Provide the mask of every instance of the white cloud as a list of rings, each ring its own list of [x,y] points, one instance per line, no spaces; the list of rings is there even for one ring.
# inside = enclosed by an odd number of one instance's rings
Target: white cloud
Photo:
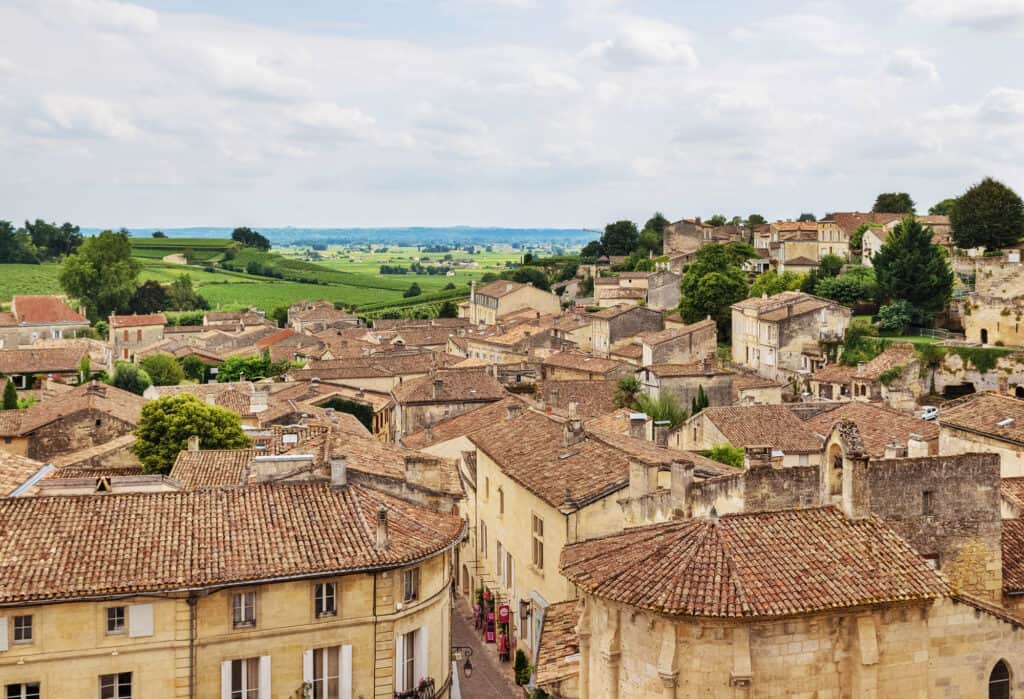
[[[919,19],[980,30],[1003,30],[1024,25],[1024,0],[909,0],[907,7],[908,12]]]
[[[124,107],[95,99],[57,95],[44,97],[41,104],[41,114],[32,121],[35,129],[41,132],[76,137],[105,137],[115,139],[131,139],[138,135],[138,130],[132,120],[126,116]]]
[[[996,87],[985,95],[978,108],[978,113],[981,118],[990,121],[1009,123],[1014,123],[1024,127],[1024,90],[1001,87]]]
[[[137,33],[148,34],[156,31],[159,26],[159,16],[157,12],[140,5],[112,0],[38,0],[38,9],[46,14],[50,21],[64,23],[70,21],[79,24],[96,28],[102,31],[133,34]]]
[[[290,113],[295,122],[304,126],[320,129],[349,132],[353,134],[364,133],[376,123],[374,118],[358,109],[343,107],[333,103],[323,102],[314,102],[295,109]]]
[[[613,21],[616,26],[615,36],[591,43],[582,53],[582,57],[601,59],[610,69],[627,70],[640,67],[676,65],[693,68],[698,65],[697,55],[690,41],[688,33],[667,22],[635,17],[617,17]]]
[[[939,74],[935,64],[927,60],[918,52],[911,50],[898,50],[889,54],[884,63],[884,69],[887,74],[902,80],[913,81],[922,81],[933,84],[940,83]]]

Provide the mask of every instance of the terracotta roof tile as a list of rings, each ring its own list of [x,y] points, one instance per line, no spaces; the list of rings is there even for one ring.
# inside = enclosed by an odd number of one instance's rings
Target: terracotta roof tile
[[[0,349],[0,374],[25,374],[55,372],[75,372],[83,357],[89,354],[88,350],[83,347],[17,349]]]
[[[181,483],[184,489],[193,489],[226,486],[237,486],[243,484],[248,466],[255,456],[264,453],[253,449],[239,449],[237,450],[186,450],[180,451],[169,473],[170,477]]]
[[[1016,507],[1024,512],[1024,477],[1009,477],[1007,478],[1002,478],[1000,482],[1001,494],[1004,499],[1010,502]]]
[[[166,317],[162,314],[151,314],[147,315],[110,315],[109,324],[111,328],[117,328],[143,326],[166,325]]]
[[[1003,588],[1004,592],[1024,592],[1024,520],[1018,519],[1002,519],[1002,548]]]
[[[937,440],[939,435],[939,426],[933,421],[928,421],[917,418],[910,414],[897,411],[882,405],[856,401],[839,404],[835,409],[823,413],[806,420],[805,424],[817,434],[828,435],[835,424],[842,419],[852,420],[857,426],[869,456],[877,458],[884,456],[885,447],[894,440],[905,447],[911,435],[916,434],[924,441],[929,442]]]
[[[91,381],[57,397],[34,404],[21,412],[20,434],[26,435],[43,426],[65,417],[86,409],[94,409],[134,426],[138,423],[144,401],[140,396],[96,381]]]
[[[528,409],[523,400],[514,396],[509,396],[497,402],[484,404],[480,407],[436,422],[431,426],[429,440],[426,429],[402,436],[401,444],[410,449],[423,449],[433,444],[444,442],[460,437],[470,435],[476,431],[487,427],[505,418],[509,405],[524,411]]]
[[[566,546],[561,556],[561,572],[582,590],[603,598],[668,615],[716,617],[773,617],[890,602],[937,598],[951,593],[946,583],[910,546],[875,516],[851,522],[836,507],[723,516],[719,519],[684,519],[633,529],[617,535]]]
[[[596,417],[610,412],[615,409],[614,396],[618,382],[614,380],[574,381],[539,381],[534,384],[535,388],[534,399],[563,412],[568,410],[569,403],[576,403],[579,416],[584,419]]]
[[[12,309],[19,322],[44,324],[51,323],[88,323],[87,319],[79,313],[70,308],[61,298],[54,296],[39,295],[35,296],[14,296],[12,300]]]
[[[0,498],[5,497],[24,483],[32,476],[44,467],[43,463],[23,456],[0,450]]]
[[[991,393],[978,393],[964,399],[956,404],[943,408],[940,412],[938,420],[941,425],[969,431],[1024,445],[1024,401],[1007,396]]]
[[[464,525],[458,516],[441,514],[354,484],[340,489],[318,484],[278,484],[172,492],[0,499],[0,570],[0,604],[186,589],[298,576],[334,575],[352,571],[400,565],[440,551],[458,538]],[[382,551],[375,548],[376,511],[383,506],[388,511],[389,545]]]
[[[474,369],[449,369],[441,370],[413,380],[404,382],[393,389],[394,398],[401,404],[419,403],[494,401],[499,400],[507,395],[503,386],[486,370]]]
[[[544,611],[543,625],[539,643],[535,682],[541,687],[572,678],[579,674],[579,645],[575,627],[578,621],[577,601],[572,600],[549,605]]]
[[[495,297],[502,297],[526,287],[526,284],[505,280],[496,280],[476,289],[474,294]]]
[[[733,446],[739,447],[766,445],[789,453],[816,452],[822,448],[822,443],[806,425],[788,409],[781,405],[753,405],[749,406],[726,406],[705,408],[701,414],[705,419],[710,420]]]
[[[607,375],[617,371],[631,372],[632,366],[625,363],[577,352],[556,352],[541,361],[546,366],[562,368]]]

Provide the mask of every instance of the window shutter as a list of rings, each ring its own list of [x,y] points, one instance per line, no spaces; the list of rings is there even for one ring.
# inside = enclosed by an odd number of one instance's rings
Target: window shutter
[[[221,699],[231,699],[231,679],[232,675],[231,671],[232,667],[232,661],[228,660],[221,663]]]
[[[397,634],[395,637],[396,641],[395,662],[395,692],[405,691],[404,680],[404,634]]]
[[[270,656],[259,656],[259,674],[258,699],[271,699],[271,673]]]
[[[429,665],[428,660],[429,656],[428,627],[423,626],[418,629],[416,636],[416,647],[414,663],[414,668],[417,681],[422,678],[427,678],[429,675]]]
[[[339,661],[340,673],[340,699],[352,699],[352,645],[345,645],[340,647],[340,657]]]
[[[137,637],[147,637],[153,635],[153,607],[150,603],[140,605],[132,605],[128,607],[129,636],[134,638]]]
[[[313,650],[305,650],[303,653],[303,682],[312,682],[314,678],[313,661],[313,657],[314,653]]]
[[[0,651],[8,651],[8,642],[7,619],[4,617],[0,617]]]

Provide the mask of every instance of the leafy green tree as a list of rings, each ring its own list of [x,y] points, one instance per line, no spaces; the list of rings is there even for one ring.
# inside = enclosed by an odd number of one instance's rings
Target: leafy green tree
[[[754,213],[756,214],[750,214],[747,219],[747,226],[763,225],[767,222],[764,216]]]
[[[697,253],[694,261],[687,269],[681,281],[681,299],[679,309],[683,320],[688,323],[696,322],[709,316],[717,322],[720,336],[728,336],[731,325],[731,305],[747,297],[748,289],[746,275],[739,266],[744,254],[744,249],[753,250],[747,246],[711,244],[702,247]]]
[[[859,250],[862,246],[864,233],[871,228],[882,228],[881,224],[866,222],[859,225],[855,231],[850,237],[850,241],[849,242],[851,247]]]
[[[842,258],[833,254],[825,254],[819,260],[819,264],[818,268],[821,278],[834,277],[839,275],[842,269],[844,262]]]
[[[933,205],[928,211],[929,215],[939,215],[950,216],[950,215],[958,200],[955,196],[951,198],[947,198]]]
[[[651,218],[647,220],[644,226],[644,230],[652,230],[662,235],[665,229],[671,222],[660,212],[655,212]]]
[[[147,372],[129,361],[119,360],[115,362],[114,374],[111,383],[116,387],[134,393],[141,396],[149,386],[152,385],[152,381]]]
[[[90,380],[91,376],[91,359],[89,354],[84,354],[78,365],[79,383],[84,383]]]
[[[25,229],[43,259],[58,259],[76,251],[81,244],[83,240],[79,227],[67,222],[58,227],[56,223],[49,223],[37,218],[35,222],[25,222]]]
[[[639,232],[634,222],[627,220],[622,220],[606,225],[601,241],[602,251],[607,255],[627,255],[637,246],[639,239]]]
[[[836,301],[845,305],[852,305],[858,302],[871,300],[878,297],[878,289],[874,269],[865,267],[857,267],[842,275],[818,280],[813,290],[816,295]]]
[[[943,309],[952,292],[953,276],[946,256],[941,249],[932,244],[932,230],[923,226],[909,215],[895,228],[874,258],[873,262],[880,296],[887,301],[907,300],[929,317]]]
[[[673,429],[685,421],[688,416],[686,410],[680,406],[677,400],[672,394],[665,392],[660,392],[658,397],[654,398],[644,393],[638,394],[634,404],[637,410],[644,413],[656,422],[668,421]]]
[[[655,230],[646,228],[640,233],[638,244],[638,252],[661,254],[663,247],[663,241],[662,234]]]
[[[153,384],[157,386],[179,385],[185,378],[184,370],[173,356],[165,354],[155,354],[146,357],[141,361],[140,366],[149,376]]]
[[[148,280],[137,288],[129,304],[130,309],[133,313],[142,314],[149,314],[161,312],[170,308],[166,288],[156,280]]]
[[[18,409],[18,397],[15,385],[12,379],[8,378],[6,381],[3,393],[2,405],[4,410],[9,410]]]
[[[407,290],[403,294],[403,298],[409,298],[421,295],[422,291],[417,282],[413,282]]]
[[[749,297],[760,297],[764,295],[772,296],[784,291],[800,289],[807,275],[800,274],[789,271],[781,274],[774,270],[769,270],[757,276],[749,288]]]
[[[904,299],[900,299],[880,308],[878,325],[879,329],[888,332],[903,333],[907,327],[920,321],[920,316],[910,302]]]
[[[726,217],[721,214],[716,214],[707,219],[707,224],[713,227],[720,227],[726,225],[727,221]]]
[[[1024,235],[1024,202],[1018,194],[999,181],[987,176],[984,180],[968,189],[957,201],[950,214],[953,240],[958,248],[984,247],[990,250],[1000,249],[1017,243]]]
[[[151,234],[153,238],[167,238],[166,234],[162,231],[157,230],[159,231],[155,231]]]
[[[887,193],[881,193],[877,196],[871,212],[880,213],[914,214],[915,210],[915,203],[908,193],[902,192],[891,192]]]
[[[184,376],[198,383],[203,383],[205,376],[206,367],[200,358],[194,355],[188,355],[180,360],[180,365]]]
[[[798,222],[812,222],[816,221],[816,216],[812,213],[805,212],[800,214],[798,218]]]
[[[743,449],[739,447],[735,447],[730,444],[719,444],[714,446],[707,453],[707,457],[712,460],[740,469],[744,467],[744,462],[745,454]]]
[[[168,300],[172,308],[184,311],[200,309],[210,309],[207,301],[195,291],[190,275],[184,273],[177,276],[170,286],[167,292]]]
[[[604,255],[604,251],[600,241],[595,240],[588,243],[581,249],[580,255],[581,261],[589,261],[591,262]]]
[[[438,312],[438,317],[443,318],[458,318],[458,308],[454,301],[444,301],[441,306]]]
[[[271,249],[271,243],[267,238],[255,231],[247,227],[238,227],[233,230],[231,239],[240,243],[245,247],[253,247],[265,251]]]
[[[615,405],[620,408],[632,408],[641,391],[642,387],[639,380],[634,376],[626,376],[618,381],[613,399]]]
[[[86,239],[75,253],[65,258],[58,277],[61,286],[68,295],[82,299],[90,320],[102,319],[113,313],[126,311],[135,292],[140,265],[132,256],[128,235],[122,232],[103,231],[100,235]]]
[[[275,377],[285,373],[292,367],[289,361],[272,362],[269,354],[266,350],[259,356],[242,357],[237,355],[228,357],[218,368],[217,379],[222,382],[239,381],[242,375],[248,380],[255,380]]]
[[[0,263],[27,264],[37,264],[39,260],[39,254],[28,233],[22,229],[16,230],[10,222],[0,220]]]
[[[198,435],[201,449],[243,449],[251,446],[251,441],[243,432],[239,416],[231,411],[199,400],[196,396],[186,393],[161,398],[148,403],[143,407],[141,417],[135,433],[136,441],[133,450],[140,460],[146,473],[167,473],[174,463],[179,452],[187,448],[188,438]]]
[[[283,328],[287,326],[288,316],[288,306],[277,306],[270,312],[270,318],[275,321],[279,328]]]
[[[514,271],[511,276],[512,280],[524,284],[531,284],[537,288],[546,291],[550,291],[550,284],[546,276],[542,270],[536,267],[522,267]]]

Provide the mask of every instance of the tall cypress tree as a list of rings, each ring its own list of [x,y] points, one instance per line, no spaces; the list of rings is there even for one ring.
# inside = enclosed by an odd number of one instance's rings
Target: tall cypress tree
[[[18,398],[16,388],[12,380],[8,378],[3,393],[3,410],[18,409]]]

